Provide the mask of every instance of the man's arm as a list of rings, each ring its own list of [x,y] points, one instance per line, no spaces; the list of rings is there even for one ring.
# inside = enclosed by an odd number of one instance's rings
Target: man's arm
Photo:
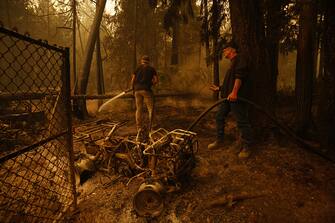
[[[220,89],[221,87],[213,84],[210,86],[210,90],[214,91],[215,92],[220,91]]]
[[[131,83],[130,83],[132,88],[134,89],[135,75],[136,74],[132,74],[131,79]]]
[[[152,83],[153,85],[157,85],[159,80],[158,81],[158,77],[156,73],[154,76],[153,74]]]
[[[235,68],[234,71],[234,76],[235,80],[234,81],[234,85],[232,91],[228,96],[227,99],[230,101],[236,101],[237,99],[238,93],[241,86],[243,82],[246,78],[248,72],[247,71],[247,61],[246,61],[244,56],[242,55],[240,55],[237,59],[236,63],[237,63]]]
[[[237,99],[238,92],[242,84],[242,80],[237,78],[236,78],[234,82],[234,86],[232,92],[228,95],[227,99],[230,101],[236,101]]]

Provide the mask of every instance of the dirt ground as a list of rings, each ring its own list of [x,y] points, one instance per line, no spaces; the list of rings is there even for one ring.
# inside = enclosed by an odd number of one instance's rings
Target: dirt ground
[[[128,178],[115,176],[107,176],[98,172],[78,189],[80,190],[78,210],[65,221],[75,223],[97,223],[118,222],[122,223],[161,222],[171,223],[184,222],[198,222],[263,223],[267,222],[276,223],[335,223],[335,165],[298,147],[285,136],[273,137],[254,146],[252,156],[245,160],[237,158],[238,148],[237,137],[238,133],[233,117],[229,118],[226,129],[227,134],[225,145],[220,149],[209,151],[206,146],[215,139],[215,125],[214,118],[215,112],[210,112],[193,130],[198,134],[199,150],[196,155],[197,163],[189,181],[180,191],[164,195],[165,205],[164,211],[158,218],[148,219],[137,216],[132,204],[132,199],[137,190],[138,186],[135,181],[127,187]],[[156,114],[156,127],[162,127],[171,130],[178,128],[186,128],[204,109],[208,103],[199,102],[195,103],[185,100],[177,100],[172,102],[159,102]],[[108,116],[115,121],[128,120],[128,124],[117,131],[123,135],[135,133],[134,109],[130,105],[124,112],[111,112]],[[224,196],[238,196],[242,194],[246,195],[246,198],[220,206],[205,208],[209,202]]]

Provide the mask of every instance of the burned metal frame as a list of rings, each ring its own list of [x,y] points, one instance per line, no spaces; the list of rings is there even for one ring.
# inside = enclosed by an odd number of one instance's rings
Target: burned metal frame
[[[75,143],[79,142],[96,143],[96,141],[103,139],[106,141],[112,136],[117,129],[126,123],[127,122],[114,122],[106,119],[104,120],[97,120],[88,122],[80,125],[74,128],[75,129],[73,137],[73,139]],[[100,136],[95,138],[94,136],[95,134]],[[104,134],[99,134],[99,133],[103,133]]]
[[[78,185],[83,183],[86,175],[92,175],[95,171],[99,170],[107,174],[123,176],[128,178],[127,187],[137,179],[140,180],[138,192],[134,195],[133,204],[135,210],[139,216],[150,217],[158,216],[162,211],[164,207],[164,194],[179,190],[191,174],[191,170],[195,167],[195,154],[198,150],[197,134],[188,130],[178,129],[170,131],[160,128],[149,133],[144,131],[139,131],[136,136],[130,135],[123,137],[116,134],[115,130],[125,123],[112,122],[105,120],[97,120],[82,124],[74,128],[74,138],[76,143],[83,143],[94,147],[93,153],[87,151],[87,147],[78,154],[78,159],[76,162],[76,177]],[[95,133],[99,137],[94,137]]]
[[[100,146],[99,152],[93,159],[97,162],[99,155],[103,159],[101,163],[106,165],[99,168],[105,170],[110,174],[113,169],[115,174],[122,174],[129,178],[126,185],[128,186],[136,179],[140,179],[140,183],[138,191],[134,196],[133,201],[134,208],[138,215],[148,217],[153,217],[157,216],[162,212],[164,205],[162,194],[179,190],[183,182],[189,176],[191,171],[195,166],[195,154],[198,150],[198,142],[196,138],[197,134],[193,132],[181,129],[176,129],[171,131],[161,128],[149,133],[140,132],[135,136],[129,136],[124,138],[115,136],[106,138]]]
[[[149,133],[149,137],[148,141],[142,141],[139,134],[135,137],[118,138],[117,142],[109,143],[112,145],[108,145],[108,140],[105,139],[100,148],[101,151],[110,152],[108,159],[114,158],[124,160],[129,166],[133,173],[145,171],[155,175],[157,165],[156,164],[157,159],[160,160],[169,160],[178,159],[178,156],[181,151],[193,155],[198,151],[198,142],[196,139],[196,133],[181,129],[176,129],[171,131],[161,128]],[[147,163],[147,166],[142,162],[145,156],[154,164]],[[171,153],[170,155],[162,154],[161,153],[164,149]],[[156,179],[161,178],[158,176],[154,176]],[[109,140],[113,140],[113,138],[109,138]],[[138,156],[134,158],[134,154]],[[112,163],[109,160],[108,163]],[[141,172],[138,176],[141,176]],[[130,181],[134,178],[133,176]]]
[[[142,183],[134,197],[133,202],[134,208],[138,215],[148,217],[154,217],[160,215],[163,209],[164,205],[162,194],[168,192],[179,190],[183,180],[189,176],[191,171],[195,166],[195,154],[198,150],[198,142],[196,138],[197,133],[181,129],[176,129],[170,132],[161,128],[155,131],[154,131],[149,134],[149,143],[144,147],[143,154],[148,160],[148,167],[144,172],[137,175],[129,180],[128,184],[137,177],[141,177],[144,175]]]

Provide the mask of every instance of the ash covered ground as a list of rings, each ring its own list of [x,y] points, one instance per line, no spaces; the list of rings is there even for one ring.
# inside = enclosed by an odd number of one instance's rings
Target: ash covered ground
[[[289,223],[330,223],[335,222],[335,165],[314,154],[310,153],[294,144],[284,135],[269,138],[254,146],[252,156],[245,160],[237,158],[238,148],[238,132],[233,117],[229,118],[226,128],[227,135],[225,145],[220,149],[209,151],[206,146],[215,139],[215,125],[214,118],[215,112],[211,112],[194,128],[199,142],[199,150],[196,156],[196,166],[187,182],[179,191],[164,195],[164,210],[160,216],[155,218],[147,218],[139,217],[133,209],[133,197],[137,190],[139,185],[136,180],[127,186],[128,178],[115,175],[107,175],[98,171],[78,189],[80,190],[78,210],[72,215],[67,217],[67,222],[79,223],[134,222],[167,222],[171,223],[184,222],[219,222],[250,223],[254,222]],[[191,101],[184,99],[169,101],[157,101],[155,128],[160,127],[170,130],[178,128],[186,128],[206,107],[209,103]],[[123,135],[135,134],[134,106],[125,105],[122,112],[117,110],[103,116],[118,121],[128,120],[127,124],[119,129],[117,133]],[[208,205],[227,197],[227,202],[223,205]]]

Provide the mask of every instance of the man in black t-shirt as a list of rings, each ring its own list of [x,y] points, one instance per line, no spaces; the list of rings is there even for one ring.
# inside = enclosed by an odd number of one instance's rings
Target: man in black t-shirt
[[[151,87],[158,83],[158,79],[156,70],[151,66],[149,65],[149,61],[150,61],[148,56],[143,56],[141,59],[141,64],[137,68],[132,75],[131,84],[134,90],[136,106],[136,116],[135,114],[136,120],[137,130],[140,131],[143,127],[143,101],[146,106],[148,110],[149,116],[149,121],[148,130],[151,131],[154,111],[154,98],[153,93]]]
[[[225,58],[231,60],[231,65],[226,74],[224,80],[223,85],[221,86],[212,85],[210,90],[217,91],[221,91],[221,98],[227,98],[228,100],[220,105],[216,117],[217,137],[216,141],[208,145],[208,149],[215,149],[221,147],[223,142],[224,137],[224,133],[225,119],[231,110],[234,115],[236,119],[239,130],[241,134],[242,146],[239,155],[240,158],[246,158],[250,155],[250,151],[249,147],[252,142],[252,133],[251,128],[248,117],[248,108],[246,103],[242,101],[236,100],[240,97],[247,98],[249,85],[248,76],[248,70],[247,63],[244,57],[237,50],[237,45],[233,42],[229,42],[224,48],[223,53]]]

